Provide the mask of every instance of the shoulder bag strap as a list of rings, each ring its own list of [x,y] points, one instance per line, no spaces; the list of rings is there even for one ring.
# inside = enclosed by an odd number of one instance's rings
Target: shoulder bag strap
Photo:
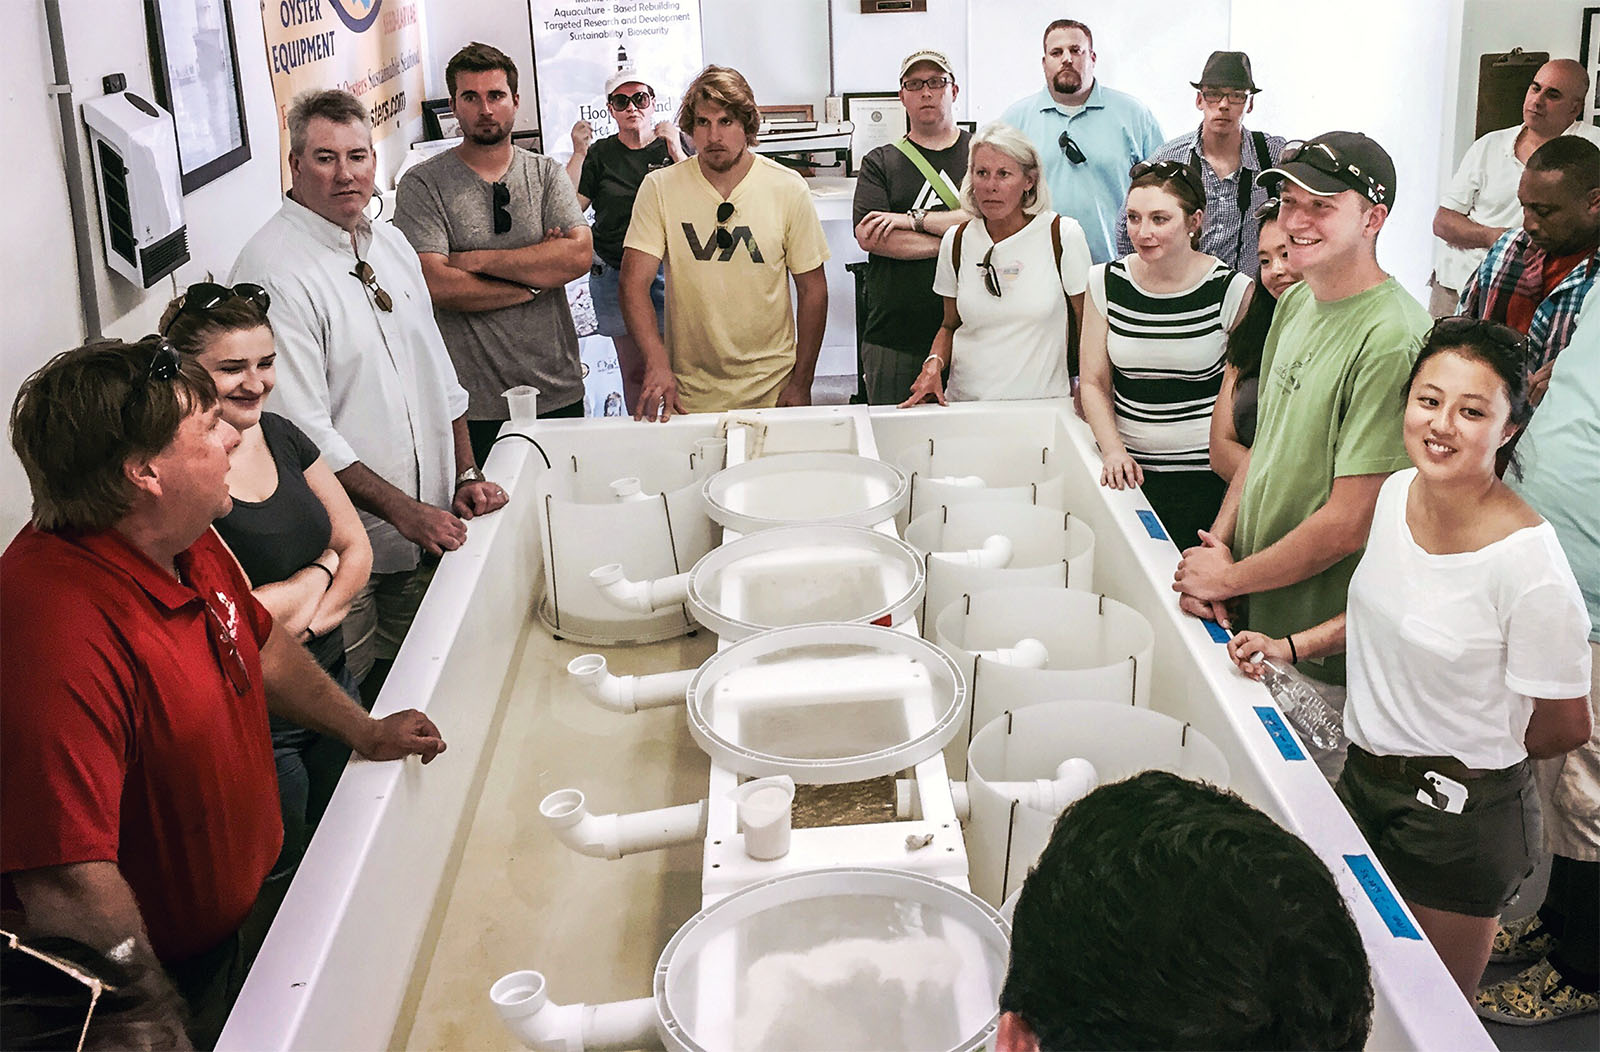
[[[912,162],[947,207],[953,211],[959,210],[959,201],[950,190],[945,179],[941,178],[923,154],[907,137],[897,141],[893,145]]]

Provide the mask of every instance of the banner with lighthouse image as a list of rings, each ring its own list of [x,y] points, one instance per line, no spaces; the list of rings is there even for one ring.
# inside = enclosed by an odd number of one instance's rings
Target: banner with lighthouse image
[[[617,131],[604,101],[604,82],[621,67],[634,67],[656,93],[656,119],[674,121],[683,90],[704,65],[699,0],[530,0],[542,143],[547,154],[562,161],[572,155],[570,132],[577,120],[589,121],[596,141]]]

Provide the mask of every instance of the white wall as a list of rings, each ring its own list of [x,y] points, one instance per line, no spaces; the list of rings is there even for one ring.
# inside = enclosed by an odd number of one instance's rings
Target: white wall
[[[1460,0],[1342,0],[1336,12],[1305,12],[1287,18],[1282,0],[1233,0],[1231,44],[1251,55],[1262,90],[1249,124],[1293,138],[1304,138],[1333,129],[1361,131],[1376,139],[1393,157],[1397,172],[1396,205],[1379,240],[1379,262],[1422,300],[1432,265],[1431,219],[1437,206],[1440,160],[1447,137],[1444,122],[1446,87],[1457,63],[1447,56],[1446,45],[1460,17]]]

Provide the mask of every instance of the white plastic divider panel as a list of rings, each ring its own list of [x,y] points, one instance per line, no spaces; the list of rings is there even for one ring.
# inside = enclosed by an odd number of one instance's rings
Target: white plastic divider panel
[[[936,616],[934,641],[951,656],[967,678],[970,704],[967,739],[1000,713],[1040,702],[1063,700],[1093,700],[1147,707],[1155,636],[1147,619],[1129,606],[1099,594],[1059,588],[1029,587],[987,590],[957,599]],[[1024,638],[1041,641],[1049,657],[1042,667],[1024,667],[978,657],[978,652],[1013,648]],[[955,760],[946,752],[956,770],[965,771],[965,759]]]
[[[690,445],[679,449],[587,449],[553,457],[553,469],[540,478],[536,493],[547,574],[539,616],[555,634],[581,642],[603,645],[662,640],[694,628],[686,608],[678,606],[651,613],[626,611],[606,599],[588,574],[605,564],[620,563],[625,576],[635,580],[654,579],[685,571],[715,545],[715,527],[708,516],[700,493],[703,482],[717,470],[718,463]],[[682,444],[689,433],[673,435]]]
[[[899,524],[941,506],[973,502],[1016,502],[1065,509],[1064,464],[1058,452],[1046,444],[1030,444],[1026,440],[976,437],[931,437],[900,453],[894,462],[911,478],[911,497],[906,511]]]
[[[866,527],[837,525],[777,527],[737,538],[710,551],[690,571],[687,601],[694,618],[726,641],[737,640],[761,630],[819,622],[849,622],[894,625],[914,613],[923,593],[924,569],[916,551],[896,537]]]
[[[959,731],[965,710],[965,684],[956,666],[944,652],[913,635],[883,627],[855,624],[819,624],[772,630],[732,643],[701,666],[688,687],[688,715],[691,734],[717,765],[754,777],[785,775],[802,784],[838,784],[894,774],[934,755]]]
[[[781,1049],[803,1052],[870,1049],[880,1052],[937,1052],[982,1049],[993,1035],[1009,949],[1009,927],[983,900],[932,877],[875,867],[802,871],[753,885],[719,900],[686,923],[672,938],[659,959],[654,984],[665,1048],[682,1052],[734,1049]]]
[[[1105,702],[1071,701],[1038,703],[1004,713],[982,726],[970,743],[967,782],[971,814],[965,828],[972,891],[996,907],[1019,888],[1046,845],[1061,807],[1043,810],[1011,790],[1015,783],[1054,779],[1064,761],[1086,760],[1098,778],[1086,791],[1150,770],[1161,770],[1228,788],[1230,769],[1218,747],[1192,726],[1152,710]]]
[[[847,453],[815,452],[764,456],[725,468],[705,481],[703,491],[708,513],[717,523],[742,533],[797,523],[835,523],[870,527],[891,518],[906,506],[910,491],[907,477],[894,466],[877,459]]]
[[[1029,586],[1060,586],[1091,592],[1094,588],[1094,533],[1085,522],[1064,511],[1017,502],[982,502],[950,505],[919,514],[904,530],[904,539],[924,554],[927,582],[920,621],[924,637],[933,639],[933,617],[962,595],[994,588]],[[981,566],[981,560],[946,559],[929,553],[980,551],[995,535],[1006,538],[1011,555],[1005,566]]]

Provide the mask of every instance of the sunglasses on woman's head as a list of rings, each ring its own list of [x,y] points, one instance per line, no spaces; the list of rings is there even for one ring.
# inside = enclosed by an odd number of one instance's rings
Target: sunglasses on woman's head
[[[1202,203],[1205,199],[1204,185],[1195,169],[1184,163],[1172,160],[1142,161],[1131,167],[1129,175],[1130,181],[1136,180],[1147,174],[1154,174],[1161,179],[1176,179],[1184,183]]]
[[[642,90],[631,94],[617,93],[609,96],[607,101],[611,108],[620,112],[625,110],[630,103],[638,110],[642,112],[647,111],[653,101],[653,96],[650,92]]]
[[[241,283],[231,287],[211,282],[196,282],[186,290],[180,307],[166,327],[162,331],[162,335],[168,334],[181,315],[207,313],[229,300],[236,298],[248,301],[265,315],[270,305],[270,296],[262,286],[252,283]]]

